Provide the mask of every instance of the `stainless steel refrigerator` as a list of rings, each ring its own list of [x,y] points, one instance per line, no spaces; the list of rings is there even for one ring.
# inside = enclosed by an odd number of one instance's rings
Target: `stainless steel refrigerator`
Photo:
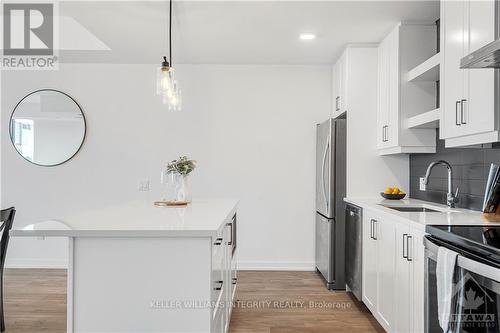
[[[317,271],[322,274],[328,289],[345,289],[345,207],[344,200],[346,189],[346,119],[331,119],[317,125],[316,162],[316,245],[315,258]]]

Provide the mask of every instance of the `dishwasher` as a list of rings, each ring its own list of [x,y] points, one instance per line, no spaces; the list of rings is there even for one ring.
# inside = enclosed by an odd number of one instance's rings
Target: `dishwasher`
[[[347,289],[349,291],[360,301],[362,300],[362,208],[351,204],[347,204],[345,210],[346,215],[345,224],[345,274]]]

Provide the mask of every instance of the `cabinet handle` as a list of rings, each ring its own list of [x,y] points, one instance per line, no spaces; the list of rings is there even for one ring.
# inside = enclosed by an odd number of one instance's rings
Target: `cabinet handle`
[[[406,240],[407,246],[406,244],[407,250],[407,261],[411,262],[413,259],[414,258],[410,257],[410,239],[412,239],[412,236],[410,235],[408,235]]]
[[[231,229],[230,233],[231,237],[230,241],[227,242],[227,245],[231,246],[233,242],[233,223],[231,222],[226,224],[228,225],[227,226],[231,228]]]
[[[403,234],[403,246],[402,253],[403,251],[402,255],[404,259],[408,259],[408,255],[407,250],[405,255],[405,243],[407,244],[407,240],[408,234],[404,233],[406,234]],[[408,249],[407,245],[406,247],[406,249]]]
[[[232,284],[235,285],[237,284],[237,278],[232,278]]]
[[[336,99],[336,111],[340,111],[340,96],[337,96]]]
[[[465,121],[465,113],[466,115],[465,108],[466,104],[464,104],[468,101],[465,99],[463,99],[460,101],[461,107],[460,106],[461,112],[461,124],[467,124],[467,121]]]
[[[225,281],[220,280],[215,282],[219,284],[219,286],[215,287],[214,290],[221,290],[223,285],[223,282]]]
[[[221,245],[222,243],[223,238],[217,238],[214,243],[214,245]]]
[[[377,232],[377,225],[378,221],[374,219],[373,222],[373,239],[376,240],[378,239]]]
[[[456,101],[456,125],[459,126],[461,125],[461,121],[459,121],[459,105],[461,105],[461,102],[460,101]]]
[[[370,222],[370,238],[373,239],[373,227],[374,219],[371,219]]]
[[[386,142],[390,141],[389,140],[388,133],[388,125],[384,126],[386,127]]]

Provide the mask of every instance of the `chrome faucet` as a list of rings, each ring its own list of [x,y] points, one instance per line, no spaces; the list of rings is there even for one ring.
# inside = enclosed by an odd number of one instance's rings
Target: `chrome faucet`
[[[453,192],[453,177],[452,166],[447,162],[443,160],[438,160],[440,161],[435,161],[430,164],[427,169],[426,174],[424,178],[424,185],[426,186],[429,182],[429,177],[432,170],[436,165],[441,165],[445,166],[448,170],[448,184],[447,203],[447,207],[454,208],[456,203],[459,201],[458,197],[458,193],[459,189],[457,188],[455,194]],[[425,186],[424,189],[425,191]]]

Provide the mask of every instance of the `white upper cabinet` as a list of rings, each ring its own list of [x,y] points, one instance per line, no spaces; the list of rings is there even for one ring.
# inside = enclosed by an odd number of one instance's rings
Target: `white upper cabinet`
[[[442,56],[441,73],[442,79],[440,83],[442,116],[440,130],[440,137],[443,139],[461,136],[460,103],[464,95],[465,70],[459,70],[461,57],[465,54],[464,45],[464,38],[465,34],[464,27],[464,15],[465,11],[464,2],[453,2],[441,1],[441,52]]]
[[[378,49],[378,91],[377,126],[377,148],[382,149],[393,146],[393,135],[389,135],[388,129],[393,127],[388,124],[391,119],[389,115],[390,111],[389,103],[390,99],[389,77],[390,73],[389,69],[390,67],[390,58],[389,54],[390,48],[390,38],[386,38],[381,43]],[[398,121],[400,117],[392,118],[392,125]]]
[[[389,33],[379,45],[378,54],[378,85],[377,128],[378,136],[377,147],[381,155],[404,153],[435,153],[436,139],[435,130],[427,128],[408,128],[408,119],[436,108],[435,87],[435,82],[418,81],[418,82],[409,81],[407,73],[416,66],[435,55],[436,51],[436,26],[432,24],[410,24],[400,23]]]
[[[460,69],[460,62],[461,58],[494,40],[494,0],[476,1],[441,1],[441,51],[442,55],[441,76],[441,116],[440,137],[446,140],[447,147],[472,145],[499,141],[499,121],[495,114],[494,101],[494,69]]]
[[[332,99],[334,117],[348,111],[348,95],[347,91],[348,79],[348,53],[347,49],[346,49],[333,67],[332,75],[333,81],[333,101]]]

